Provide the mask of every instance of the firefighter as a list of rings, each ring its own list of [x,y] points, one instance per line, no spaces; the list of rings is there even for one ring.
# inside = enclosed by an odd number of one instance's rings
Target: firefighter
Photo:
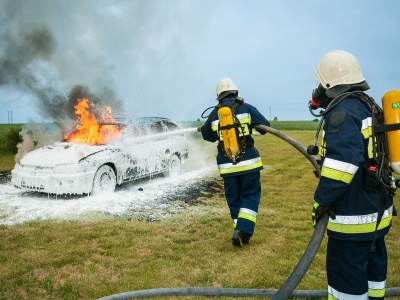
[[[258,212],[261,194],[260,171],[263,167],[261,159],[258,151],[254,145],[254,140],[251,135],[254,129],[253,126],[257,124],[270,126],[269,121],[252,105],[245,103],[243,99],[238,97],[238,90],[234,82],[229,78],[223,78],[218,83],[216,89],[216,93],[218,104],[211,112],[203,126],[197,129],[202,135],[203,139],[210,142],[214,142],[218,141],[218,151],[216,159],[220,176],[223,178],[225,196],[232,220],[234,229],[232,237],[232,243],[234,246],[241,247],[245,244],[249,244],[250,239],[253,235]],[[231,115],[235,121],[226,130],[230,129],[236,131],[237,136],[231,136],[240,148],[237,154],[233,154],[224,147],[224,143],[222,139],[222,132],[225,128],[221,128],[220,123],[222,123],[219,118],[224,117],[218,114],[220,108],[226,109],[226,107],[230,107]],[[258,132],[262,135],[266,132]]]
[[[393,211],[393,196],[376,187],[376,182],[368,181],[368,175],[374,177],[374,167],[372,163],[372,113],[361,99],[370,97],[363,93],[370,88],[363,76],[357,59],[348,52],[336,50],[326,53],[319,62],[315,74],[319,82],[318,87],[314,89],[310,103],[313,109],[325,109],[323,130],[324,132],[320,151],[321,159],[321,175],[314,196],[312,219],[314,227],[324,212],[330,215],[327,227],[328,240],[326,258],[326,267],[328,283],[328,299],[384,299],[387,271],[387,253],[384,239],[390,228]]]

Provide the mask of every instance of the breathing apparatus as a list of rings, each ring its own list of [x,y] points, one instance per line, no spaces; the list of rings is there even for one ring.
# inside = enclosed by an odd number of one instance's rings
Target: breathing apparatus
[[[370,170],[374,172],[374,176],[379,180],[379,184],[389,189],[395,189],[400,187],[400,180],[391,176],[391,170],[400,175],[400,152],[398,146],[400,143],[400,91],[392,91],[385,94],[382,99],[383,109],[379,107],[372,97],[370,97],[361,91],[350,91],[339,95],[332,99],[328,98],[323,88],[320,84],[312,93],[312,98],[309,102],[309,109],[312,115],[321,118],[314,140],[314,144],[307,146],[307,153],[310,155],[316,155],[320,152],[317,144],[320,131],[324,122],[326,114],[330,111],[345,99],[352,96],[361,100],[368,108],[372,113],[373,152],[374,166],[370,166]],[[326,108],[318,113],[312,111],[326,105]],[[390,170],[388,167],[390,162]]]
[[[220,102],[218,105],[207,108],[201,115],[202,118],[208,118],[208,116],[204,116],[205,112],[211,109],[217,109],[217,113],[219,122],[218,124],[219,140],[218,149],[223,152],[226,157],[232,160],[233,164],[236,164],[244,154],[246,150],[246,139],[243,133],[243,129],[239,120],[236,116],[236,109],[240,104],[244,103],[244,99],[236,96],[233,104],[231,108],[227,106],[221,106]]]
[[[385,125],[383,129],[385,130],[387,138],[389,150],[390,165],[393,171],[400,175],[400,152],[399,148],[400,142],[400,90],[394,90],[386,93],[382,98],[382,105],[384,113],[384,121]]]
[[[241,126],[240,122],[236,116],[235,113],[237,106],[243,103],[244,99],[238,98],[240,99],[235,99],[235,102],[232,108],[225,106],[219,108],[217,113],[219,121],[218,130],[220,134],[220,139],[223,141],[221,146],[221,140],[219,146],[226,157],[232,160],[235,165],[244,154],[246,149],[246,139],[243,134],[243,129]]]

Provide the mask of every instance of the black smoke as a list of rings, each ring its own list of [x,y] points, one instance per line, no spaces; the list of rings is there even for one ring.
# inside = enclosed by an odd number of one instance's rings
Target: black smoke
[[[15,27],[9,26],[2,30],[2,42],[0,48],[0,86],[9,86],[22,92],[31,95],[33,100],[31,104],[34,111],[40,115],[45,119],[51,119],[60,127],[63,132],[69,131],[76,118],[74,108],[79,99],[87,98],[97,106],[110,106],[115,111],[122,111],[123,104],[114,91],[108,86],[97,87],[95,91],[88,86],[83,84],[78,84],[71,87],[68,92],[58,73],[58,67],[52,62],[52,57],[57,49],[58,44],[56,38],[49,28],[42,24],[25,23],[17,23]]]
[[[50,129],[33,121],[29,121],[20,132],[23,141],[18,144],[18,152],[15,158],[17,162],[27,153],[36,148],[51,144],[62,139],[68,133],[75,128],[77,119],[74,107],[80,99],[87,98],[92,103],[99,107],[110,106],[113,111],[122,112],[123,103],[112,89],[112,83],[104,80],[105,84],[93,88],[85,84],[77,84],[67,87],[60,73],[64,66],[57,65],[53,58],[59,46],[56,36],[46,24],[34,23],[26,23],[17,18],[15,20],[3,14],[0,6],[0,20],[2,25],[0,29],[0,87],[7,87],[29,96],[30,101],[27,105],[32,111],[41,116],[45,120],[52,120],[56,126]],[[101,78],[108,78],[107,73],[101,72]],[[99,69],[95,69],[92,73],[96,77]],[[108,69],[102,68],[102,72]]]

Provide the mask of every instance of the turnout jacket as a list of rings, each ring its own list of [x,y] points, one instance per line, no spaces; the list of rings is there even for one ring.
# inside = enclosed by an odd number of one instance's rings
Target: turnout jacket
[[[228,158],[224,154],[218,146],[218,153],[216,158],[218,167],[219,174],[224,177],[240,175],[261,170],[263,166],[259,153],[254,145],[247,145],[246,150],[244,154],[239,161],[235,164]],[[244,135],[252,135],[253,125],[258,124],[270,126],[270,122],[253,106],[247,103],[243,103],[238,106],[236,112],[233,112],[239,120],[241,125],[244,129]],[[203,139],[210,142],[214,142],[219,141],[220,132],[218,130],[219,119],[218,118],[217,112],[220,107],[215,107],[210,114],[204,125],[201,127],[201,131]],[[232,108],[236,98],[228,96],[220,101],[220,105]],[[265,132],[258,132],[264,136]]]
[[[352,97],[344,100],[331,110],[325,117],[323,140],[320,152],[321,156],[321,177],[314,196],[315,201],[322,205],[332,207],[336,215],[336,219],[329,218],[327,229],[328,236],[339,239],[361,241],[370,240],[374,238],[377,221],[381,193],[377,191],[369,192],[363,188],[363,166],[372,156],[372,119],[370,109],[357,98]],[[390,230],[393,208],[393,197],[387,197],[384,206],[384,212],[376,234],[377,238],[385,235]]]

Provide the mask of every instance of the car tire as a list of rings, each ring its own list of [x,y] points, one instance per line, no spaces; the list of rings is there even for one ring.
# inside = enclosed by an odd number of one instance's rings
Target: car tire
[[[97,195],[103,192],[112,192],[115,190],[116,184],[116,176],[114,170],[108,165],[102,165],[97,171],[94,177],[93,184],[92,192],[91,194],[93,195]]]
[[[168,162],[167,169],[165,173],[165,175],[170,177],[179,175],[181,171],[181,162],[178,156],[174,154],[174,155],[171,156]]]

